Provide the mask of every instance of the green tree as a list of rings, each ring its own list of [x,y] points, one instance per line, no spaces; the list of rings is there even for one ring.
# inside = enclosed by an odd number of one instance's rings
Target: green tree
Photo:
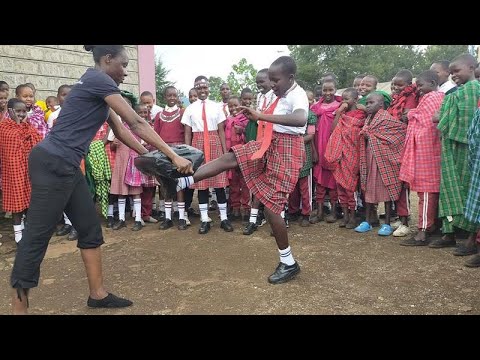
[[[156,103],[161,106],[165,106],[163,92],[164,94],[164,89],[168,86],[173,86],[176,84],[173,82],[171,82],[166,79],[170,71],[164,67],[163,63],[160,57],[157,57],[155,61],[155,73],[156,95]]]
[[[208,80],[209,82],[209,99],[214,101],[221,102],[222,98],[220,92],[220,88],[222,84],[226,82],[222,78],[213,76],[210,76]]]
[[[296,60],[297,66],[297,78],[300,84],[307,89],[313,89],[320,81],[322,75],[328,72],[332,72],[338,77],[338,88],[351,87],[354,77],[360,74],[371,74],[375,76],[382,82],[391,80],[397,71],[401,69],[410,69],[414,72],[420,67],[422,52],[417,46],[411,45],[288,45],[291,55]]]
[[[423,63],[422,70],[428,70],[432,63],[436,61],[446,60],[451,61],[457,56],[464,53],[468,53],[468,45],[429,45],[423,52]]]
[[[239,62],[239,63],[232,66],[233,71],[231,71],[227,78],[226,82],[229,86],[232,94],[240,95],[242,89],[248,87],[254,92],[256,88],[256,84],[255,80],[257,73],[257,71],[251,63],[250,65],[244,57]]]

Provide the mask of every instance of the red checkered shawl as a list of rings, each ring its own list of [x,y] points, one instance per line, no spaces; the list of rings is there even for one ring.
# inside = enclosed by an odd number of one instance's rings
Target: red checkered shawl
[[[388,191],[392,201],[398,200],[402,186],[399,178],[401,154],[403,150],[407,125],[393,117],[386,110],[379,110],[372,119],[370,115],[367,119],[363,128],[359,134],[363,136],[360,140],[360,177],[362,190],[366,191],[367,175],[367,167],[366,152],[367,140],[376,162],[383,182]]]
[[[440,132],[432,121],[433,116],[440,108],[445,94],[437,91],[433,91],[421,97],[417,108],[410,110],[408,114],[408,126],[404,150],[401,163],[400,175],[400,179],[410,184],[411,190],[419,192],[440,192],[441,160],[441,147]]]
[[[332,169],[334,177],[337,183],[348,190],[355,191],[357,187],[359,175],[360,149],[360,132],[364,126],[366,114],[363,110],[356,110],[347,112],[341,116],[338,123],[329,140],[325,155],[325,159]]]
[[[395,119],[401,120],[404,111],[408,109],[412,109],[417,107],[418,101],[418,93],[415,83],[406,87],[398,94],[392,95],[392,101],[390,105],[387,110]]]
[[[28,157],[31,150],[43,138],[38,133],[35,128],[28,123],[22,123],[18,124],[9,118],[5,118],[0,123],[0,159],[2,176],[3,198],[3,210],[11,212],[20,212],[28,208],[30,199],[31,189],[28,172]]]

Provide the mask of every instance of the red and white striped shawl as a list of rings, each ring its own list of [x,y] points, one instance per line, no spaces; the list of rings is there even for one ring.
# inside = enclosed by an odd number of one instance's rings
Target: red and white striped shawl
[[[402,187],[399,177],[401,155],[403,150],[407,125],[392,116],[385,110],[379,110],[372,119],[370,115],[367,119],[363,128],[359,134],[363,137],[360,141],[360,177],[362,190],[366,191],[367,175],[367,171],[366,150],[367,140],[376,162],[383,182],[388,191],[392,201],[398,200]]]
[[[433,123],[432,119],[434,115],[440,108],[445,94],[437,91],[433,91],[421,97],[417,108],[410,110],[408,114],[408,126],[404,150],[401,162],[400,179],[410,184],[411,190],[419,192],[434,192],[438,193],[440,189],[441,165],[441,145],[440,132],[437,128],[437,124]]]
[[[346,113],[341,116],[338,123],[329,140],[324,158],[331,167],[336,182],[346,189],[353,191],[357,190],[359,174],[360,154],[360,133],[365,122],[366,115],[364,111],[357,109]]]

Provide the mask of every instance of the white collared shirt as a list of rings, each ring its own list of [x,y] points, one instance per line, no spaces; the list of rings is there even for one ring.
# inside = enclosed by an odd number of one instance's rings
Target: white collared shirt
[[[457,86],[449,80],[447,80],[447,81],[440,86],[439,85],[438,91],[443,92],[441,93],[445,93],[447,92],[451,89]]]
[[[258,111],[262,111],[266,109],[263,109],[264,99],[266,99],[265,104],[266,104],[266,108],[275,101],[276,97],[276,96],[273,91],[274,90],[269,90],[268,92],[264,94],[260,93],[257,96],[257,109]]]
[[[203,132],[204,128],[203,124],[202,113],[203,101],[199,99],[188,106],[185,111],[182,118],[181,123],[187,125],[191,127],[193,132]],[[226,118],[222,108],[218,103],[208,99],[205,99],[205,110],[207,121],[208,131],[214,131],[218,130],[218,124],[219,124],[226,120]]]
[[[156,115],[162,111],[163,111],[163,108],[155,104],[153,104],[152,108],[150,112],[151,112],[151,119],[153,119],[157,116]]]
[[[294,83],[292,87],[296,86],[293,90],[289,91],[285,97],[280,98],[279,102],[274,110],[273,115],[284,115],[293,113],[295,110],[300,109],[305,111],[305,124],[300,127],[288,126],[276,124],[273,125],[273,130],[280,133],[295,134],[295,135],[300,134],[301,135],[305,134],[307,123],[307,119],[309,108],[309,104],[307,95],[304,89],[299,86],[298,84]]]

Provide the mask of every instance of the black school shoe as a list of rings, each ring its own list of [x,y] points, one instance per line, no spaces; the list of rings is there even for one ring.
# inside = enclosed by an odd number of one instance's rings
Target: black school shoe
[[[65,224],[56,232],[56,236],[64,236],[70,233],[72,229],[72,225]]]
[[[199,234],[207,234],[210,230],[210,223],[208,222],[201,222],[201,224],[199,230]]]
[[[220,227],[226,232],[230,232],[234,231],[234,229],[230,221],[231,220],[226,219],[226,220],[221,221],[221,225]]]
[[[104,298],[99,300],[89,297],[87,301],[87,306],[93,308],[121,308],[130,306],[134,303],[133,302],[127,299],[121,298],[114,295],[110,293],[108,293],[108,295]]]
[[[249,235],[254,234],[252,233],[258,229],[256,228],[258,228],[256,224],[252,222],[251,222],[244,228],[243,233],[243,235]]]
[[[268,282],[272,284],[278,284],[286,282],[294,278],[296,274],[300,273],[300,267],[296,261],[293,265],[289,266],[281,262],[280,262],[275,271],[268,279]]]

